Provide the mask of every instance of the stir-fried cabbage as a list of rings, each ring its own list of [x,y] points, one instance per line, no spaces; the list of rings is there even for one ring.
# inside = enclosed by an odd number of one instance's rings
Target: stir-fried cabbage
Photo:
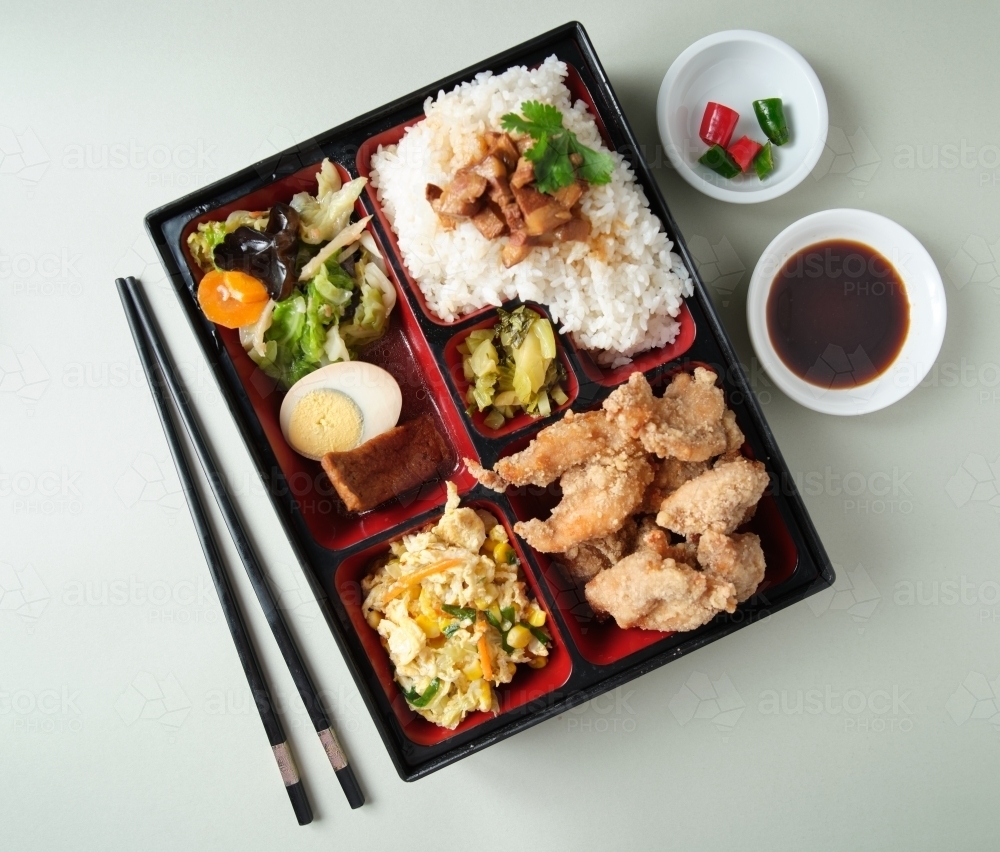
[[[250,356],[264,372],[288,386],[318,367],[355,358],[360,349],[381,337],[388,326],[388,317],[395,300],[395,291],[388,300],[382,289],[369,283],[366,270],[373,268],[369,254],[361,248],[361,256],[356,259],[352,276],[334,257],[324,262],[317,273],[289,298],[275,305],[270,318],[270,325],[263,335],[263,346],[249,349]]]
[[[197,264],[204,270],[208,271],[215,268],[214,257],[215,247],[221,243],[227,234],[225,222],[215,221],[200,223],[195,231],[188,236],[187,243],[192,255]]]
[[[310,244],[319,244],[329,241],[347,226],[356,201],[367,182],[367,178],[358,178],[334,190],[332,180],[326,180],[323,185],[325,194],[314,196],[305,192],[296,194],[289,203],[300,215],[300,236],[303,241]],[[329,161],[324,159],[324,169]],[[320,177],[324,174],[321,168]]]
[[[227,234],[231,233],[241,226],[247,226],[263,232],[268,222],[267,212],[254,212],[241,210],[230,213],[225,221],[210,221],[199,224],[196,231],[188,236],[187,243],[196,262],[205,272],[217,268],[214,259],[215,248],[221,243]]]
[[[317,175],[317,194],[298,193],[290,203],[300,216],[299,241],[294,263],[298,282],[290,296],[279,302],[269,301],[257,320],[239,329],[240,342],[260,369],[287,387],[322,365],[356,358],[360,350],[384,335],[396,298],[395,288],[386,276],[386,265],[372,236],[365,230],[371,216],[351,224],[353,206],[367,181],[363,177],[343,185],[336,167],[328,158],[324,160]],[[214,251],[227,235],[243,225],[263,232],[269,221],[269,211],[232,211],[224,221],[202,222],[187,240],[195,260],[205,272],[215,269]]]

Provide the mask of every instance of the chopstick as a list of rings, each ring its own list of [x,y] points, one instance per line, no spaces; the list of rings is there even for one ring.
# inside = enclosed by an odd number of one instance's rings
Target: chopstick
[[[160,379],[156,372],[136,306],[124,280],[119,278],[116,283],[129,325],[154,401],[157,411],[221,605],[257,708],[291,802],[298,823],[303,826],[312,822],[313,814],[279,718],[277,714],[231,585],[200,496],[196,488],[175,422],[167,404]]]
[[[188,396],[178,379],[171,359],[163,344],[139,285],[134,278],[128,277],[125,286],[140,320],[145,339],[149,343],[184,426],[213,491],[216,500],[272,632],[318,736],[352,809],[360,808],[365,802],[365,797],[349,764],[307,669],[273,596],[255,551],[233,504],[212,452],[205,441],[188,400]]]

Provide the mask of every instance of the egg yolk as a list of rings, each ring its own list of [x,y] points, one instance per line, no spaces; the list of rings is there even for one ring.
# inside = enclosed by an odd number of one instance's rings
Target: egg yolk
[[[363,415],[357,404],[347,395],[339,391],[326,389],[312,391],[304,395],[293,410],[289,425],[289,437],[291,444],[305,454],[320,457],[330,452],[341,452],[353,449],[360,443],[363,429]]]

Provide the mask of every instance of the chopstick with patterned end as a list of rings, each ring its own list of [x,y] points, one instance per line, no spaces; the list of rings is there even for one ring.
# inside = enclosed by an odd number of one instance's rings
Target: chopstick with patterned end
[[[275,639],[320,740],[352,809],[359,808],[365,803],[364,795],[349,764],[307,669],[273,596],[256,553],[233,504],[213,454],[203,437],[184,388],[179,382],[170,357],[162,342],[139,285],[134,278],[129,277],[125,283],[139,317],[142,327],[189,438],[213,491],[216,500]]]
[[[232,591],[227,572],[191,473],[186,454],[181,444],[177,427],[167,403],[132,295],[123,279],[119,278],[116,283],[129,325],[153,398],[155,405],[221,605],[249,685],[299,825],[309,824],[314,817],[281,724],[259,665],[253,645],[245,626],[238,602]]]

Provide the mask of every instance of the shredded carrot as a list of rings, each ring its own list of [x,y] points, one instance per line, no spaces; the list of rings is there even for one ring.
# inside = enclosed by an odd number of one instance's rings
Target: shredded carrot
[[[480,662],[484,679],[488,680],[492,680],[493,674],[487,638],[485,632],[480,634],[477,644],[480,658]]]
[[[388,590],[383,599],[384,602],[388,602],[397,597],[414,584],[434,575],[454,567],[464,564],[464,560],[458,559],[446,559],[401,577],[393,587]]]

